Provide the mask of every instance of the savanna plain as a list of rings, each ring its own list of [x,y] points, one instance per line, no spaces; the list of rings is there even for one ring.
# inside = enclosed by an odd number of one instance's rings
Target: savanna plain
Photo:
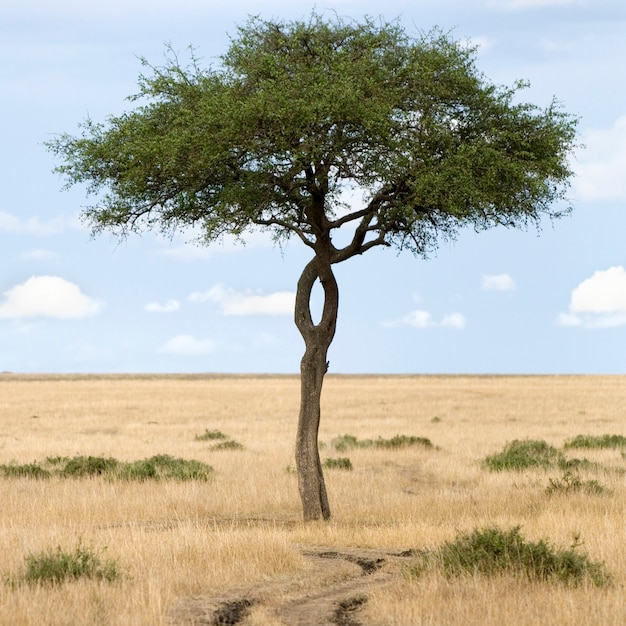
[[[303,523],[295,471],[294,448],[299,402],[299,379],[295,376],[48,376],[0,374],[0,625],[84,625],[239,624],[243,626],[356,625],[623,625],[626,621],[626,551],[625,498],[626,376],[327,376],[324,388],[320,448],[333,516],[329,522]],[[547,540],[551,546],[571,548],[607,569],[611,581],[601,586],[586,578],[575,584],[532,578],[519,571],[449,573],[438,567],[417,567],[418,561],[456,537],[484,528],[516,529],[529,541]],[[112,574],[29,579],[26,570],[39,555],[93,555]],[[561,462],[495,471],[485,461],[514,442],[542,442]],[[198,461],[210,473],[168,476],[134,471],[154,467],[155,459]],[[77,460],[90,460],[109,460],[132,470],[78,475],[57,469]],[[613,446],[567,447],[574,440],[618,442]]]

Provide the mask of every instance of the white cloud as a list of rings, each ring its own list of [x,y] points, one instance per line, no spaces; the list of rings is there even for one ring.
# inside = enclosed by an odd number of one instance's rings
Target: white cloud
[[[577,197],[582,200],[626,200],[626,115],[619,118],[611,129],[599,129],[586,132],[582,138],[583,148],[578,156],[578,160],[573,164],[573,168],[577,175],[574,181],[574,187]]]
[[[166,313],[175,312],[180,309],[180,304],[176,299],[171,299],[163,304],[157,302],[153,302],[146,304],[144,308],[146,312],[157,313]]]
[[[159,348],[159,352],[167,354],[183,356],[204,356],[214,351],[216,346],[215,342],[211,340],[199,340],[190,335],[181,334],[172,338]]]
[[[0,319],[46,318],[73,319],[85,317],[96,313],[101,308],[101,304],[83,294],[77,285],[58,276],[33,276],[24,282],[4,292],[4,300],[0,304]]]
[[[466,319],[461,313],[455,312],[444,316],[441,322],[441,326],[462,330],[466,325]]]
[[[515,281],[509,274],[503,273],[504,274],[492,275],[483,275],[482,278],[481,288],[484,290],[493,291],[511,291],[515,289]]]
[[[385,322],[382,324],[387,327],[409,326],[413,328],[422,329],[437,327],[452,328],[460,330],[466,327],[466,319],[461,313],[455,312],[444,315],[440,321],[435,320],[429,312],[424,310],[414,310],[406,315],[396,320]]]
[[[584,280],[572,291],[568,311],[560,314],[557,319],[558,324],[564,326],[580,326],[588,328],[605,328],[626,325],[626,269],[622,266],[615,266],[605,270],[596,271],[591,277]]]
[[[293,313],[295,301],[295,293],[283,291],[273,293],[266,295],[260,295],[249,292],[241,293],[221,285],[217,285],[205,292],[193,292],[189,297],[190,302],[205,302],[209,301],[219,305],[224,315],[280,315]]]
[[[58,216],[48,220],[42,220],[38,217],[21,218],[5,211],[0,211],[0,232],[14,234],[40,236],[50,236],[59,234],[65,231],[69,228],[81,228],[77,219],[69,219],[63,216]]]

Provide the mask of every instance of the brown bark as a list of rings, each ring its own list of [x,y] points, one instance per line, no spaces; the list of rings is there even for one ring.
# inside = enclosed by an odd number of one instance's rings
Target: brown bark
[[[318,448],[318,433],[321,414],[320,404],[323,380],[328,368],[327,353],[335,333],[338,310],[338,286],[332,270],[329,258],[318,253],[305,267],[298,283],[295,308],[295,322],[305,342],[305,352],[301,361],[301,400],[296,445],[296,464],[298,472],[299,490],[303,508],[303,515],[305,520],[329,519],[331,515]],[[316,325],[313,321],[310,308],[312,288],[318,279],[321,283],[324,293],[324,304],[321,319]]]

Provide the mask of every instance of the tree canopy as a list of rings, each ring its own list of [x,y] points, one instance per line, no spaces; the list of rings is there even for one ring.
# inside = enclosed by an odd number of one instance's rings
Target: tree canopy
[[[376,245],[395,245],[426,256],[442,237],[453,237],[460,227],[524,226],[545,216],[560,217],[570,172],[567,156],[574,144],[576,121],[554,101],[545,109],[517,100],[525,82],[508,88],[491,85],[475,67],[476,51],[437,30],[411,38],[398,24],[325,20],[315,13],[309,20],[287,23],[251,19],[239,32],[218,67],[203,69],[194,55],[184,67],[172,52],[165,67],[144,66],[150,71],[140,77],[135,110],[102,123],[84,122],[81,137],[64,135],[49,144],[66,162],[57,169],[73,183],[88,182],[90,192],[105,192],[84,215],[96,232],[107,229],[125,236],[129,231],[156,227],[168,233],[189,226],[199,226],[206,244],[226,233],[240,235],[257,226],[270,228],[278,239],[295,235],[313,249],[317,235],[354,222],[354,238],[345,249],[332,251],[335,263]],[[346,187],[356,187],[366,194],[362,207],[343,206],[341,199]],[[324,207],[318,218],[313,219],[312,206]]]
[[[397,23],[329,19],[314,13],[306,20],[287,22],[253,18],[243,25],[216,67],[203,68],[193,52],[185,64],[170,50],[165,66],[155,68],[147,63],[130,111],[102,122],[85,121],[78,136],[62,135],[48,145],[63,160],[57,170],[66,176],[69,184],[85,183],[98,202],[82,214],[95,232],[110,231],[122,236],[149,228],[172,233],[192,227],[201,233],[199,243],[208,244],[229,233],[242,238],[252,229],[269,229],[276,241],[297,238],[311,249],[312,258],[302,272],[296,294],[295,321],[307,347],[301,363],[301,402],[296,449],[300,493],[306,520],[330,516],[317,445],[322,381],[328,367],[326,356],[336,328],[339,293],[332,266],[377,246],[394,246],[426,258],[442,239],[454,238],[460,228],[522,227],[567,213],[566,194],[572,172],[567,159],[575,144],[577,119],[566,113],[555,99],[544,109],[522,100],[523,81],[507,88],[490,83],[476,68],[477,51],[438,30],[410,35]],[[321,319],[314,324],[309,304],[315,281],[321,282],[325,296]],[[332,239],[339,229],[350,234],[340,246]],[[359,204],[345,201],[348,190],[362,196]]]

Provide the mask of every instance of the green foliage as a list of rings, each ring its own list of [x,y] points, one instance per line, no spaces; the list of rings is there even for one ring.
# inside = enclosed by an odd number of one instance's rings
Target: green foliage
[[[105,474],[111,474],[117,469],[119,462],[113,458],[109,457],[77,456],[67,460],[60,472],[63,477],[74,477],[97,476]]]
[[[597,586],[607,585],[612,580],[603,563],[594,562],[578,551],[579,545],[577,539],[570,548],[555,548],[545,538],[535,542],[525,539],[520,533],[520,526],[504,531],[495,527],[481,528],[466,534],[460,534],[453,540],[445,543],[441,548],[421,555],[419,564],[410,570],[412,574],[418,576],[427,569],[434,567],[439,569],[448,576],[471,575],[497,576],[510,574],[536,581],[558,582],[573,586],[588,581]]]
[[[195,439],[199,441],[216,440],[224,440],[228,438],[226,435],[219,430],[211,430],[205,429],[204,433],[200,435],[196,435]]]
[[[364,441],[360,441],[354,436],[346,434],[336,438],[331,441],[331,446],[338,451],[342,452],[351,449],[355,448],[368,447]],[[371,440],[366,440],[369,442]]]
[[[563,443],[565,448],[584,448],[588,449],[601,448],[626,448],[626,436],[620,435],[614,435],[607,434],[601,436],[583,435],[579,435]]]
[[[0,466],[0,472],[6,477],[46,478],[52,476],[67,478],[103,477],[109,480],[119,479],[124,480],[209,480],[213,471],[211,466],[196,460],[187,460],[162,454],[145,459],[131,462],[122,462],[110,457],[78,456],[72,458],[66,457],[47,457],[44,468],[36,463],[24,465],[13,464]]]
[[[378,438],[378,439],[374,441],[374,447],[381,448],[390,448],[388,449],[402,448],[412,446],[420,446],[426,448],[434,448],[432,443],[429,439],[422,437],[401,435],[397,435],[389,439]]]
[[[483,462],[484,466],[493,471],[498,471],[511,470],[520,471],[531,468],[536,468],[549,469],[559,462],[563,457],[561,452],[543,440],[514,440],[505,446],[502,452],[486,457]]]
[[[548,495],[558,494],[583,493],[591,495],[603,495],[610,491],[596,480],[583,480],[577,475],[570,472],[565,472],[561,478],[557,479],[549,479],[549,483],[545,490]]]
[[[575,146],[576,118],[563,112],[556,99],[545,110],[522,101],[523,81],[506,88],[489,83],[476,66],[477,51],[437,30],[413,38],[398,25],[365,18],[360,22],[337,17],[327,20],[313,12],[309,19],[290,22],[250,19],[232,40],[218,67],[202,69],[193,55],[185,66],[172,52],[163,67],[152,67],[144,61],[147,74],[140,75],[136,109],[100,124],[87,119],[79,137],[64,135],[46,144],[63,162],[57,169],[71,184],[86,183],[89,192],[97,195],[97,204],[83,214],[96,232],[109,229],[123,236],[129,231],[154,228],[169,232],[196,225],[207,243],[227,233],[239,235],[261,225],[278,238],[295,236],[313,248],[317,238],[352,223],[355,236],[343,250],[332,249],[334,264],[379,245],[394,245],[424,256],[468,224],[480,230],[497,226],[524,227],[545,215],[558,218],[565,210],[551,206],[565,197],[571,172],[568,156]],[[341,215],[343,190],[356,184],[366,195],[363,207]],[[326,233],[315,229],[324,223]]]
[[[360,440],[354,436],[347,434],[338,437],[332,440],[331,444],[334,449],[338,451],[344,451],[352,449],[374,448],[391,449],[395,449],[413,446],[418,446],[430,449],[435,448],[429,439],[422,437],[402,435],[397,435],[389,439],[385,439],[381,437],[375,440],[369,439]]]
[[[25,559],[26,564],[24,573],[17,577],[10,577],[7,582],[13,586],[19,583],[36,584],[50,584],[54,585],[83,578],[96,579],[111,582],[119,578],[120,574],[119,567],[115,560],[101,560],[101,553],[80,544],[72,551],[65,551],[60,547],[42,552],[29,554]]]
[[[51,472],[45,469],[35,462],[28,464],[18,464],[14,462],[6,465],[0,465],[0,473],[7,478],[21,478],[42,479],[46,479],[51,476]]]
[[[214,445],[209,449],[218,451],[225,450],[241,450],[245,447],[240,443],[234,440],[227,440]]]
[[[341,457],[339,458],[329,458],[325,459],[322,465],[326,469],[352,470],[353,466],[349,458],[345,457]]]

